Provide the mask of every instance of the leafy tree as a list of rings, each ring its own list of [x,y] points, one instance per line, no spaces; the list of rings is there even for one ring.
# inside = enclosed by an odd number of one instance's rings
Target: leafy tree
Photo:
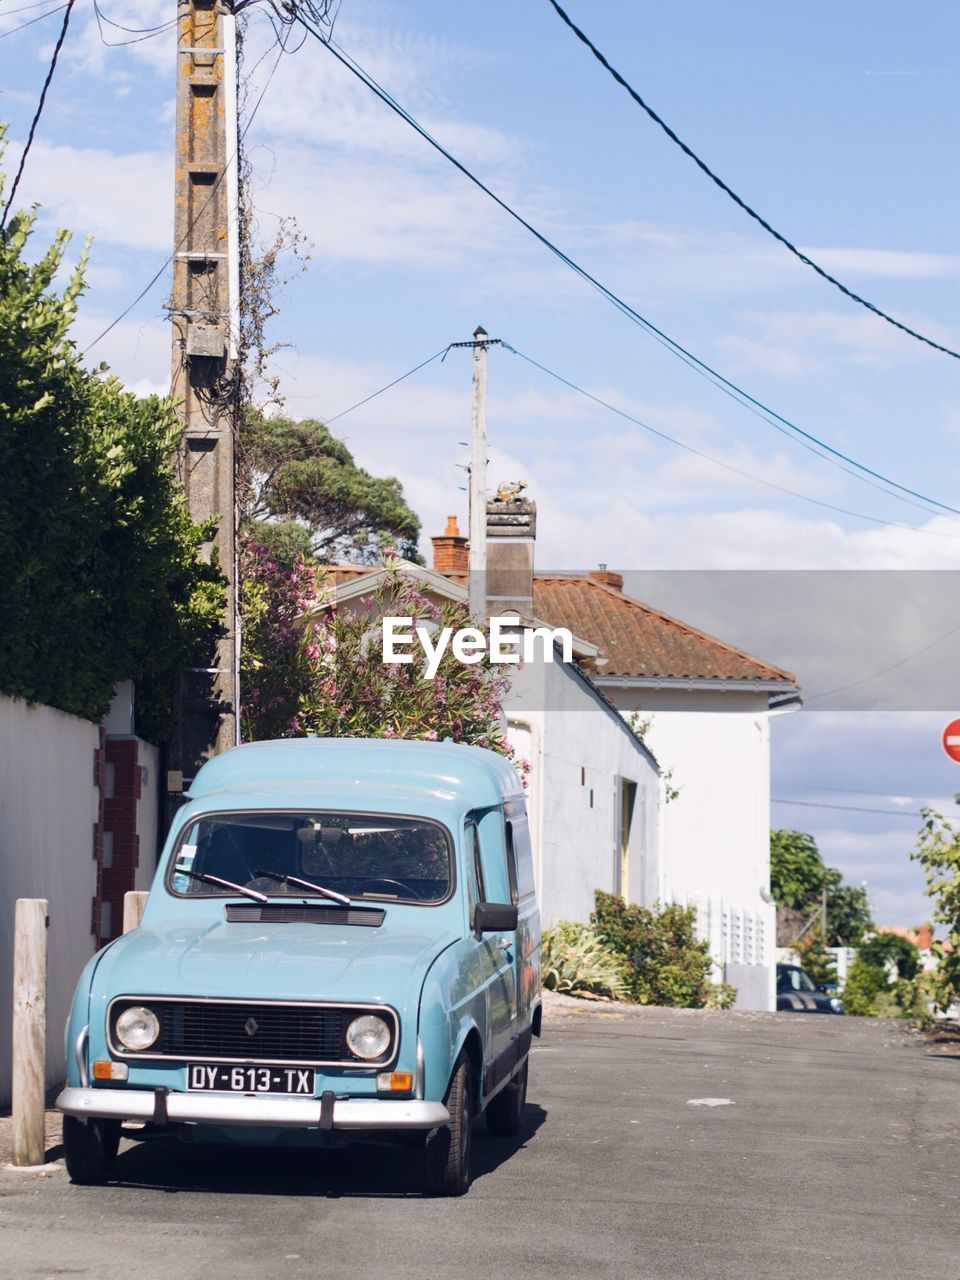
[[[917,977],[921,969],[919,948],[909,939],[894,933],[883,931],[876,934],[859,947],[859,956],[865,963],[879,968],[885,975],[889,975],[891,968],[895,966],[896,978],[910,980]]]
[[[774,829],[770,835],[771,865],[771,893],[777,905],[800,910],[818,902],[827,878],[827,870],[813,837],[808,834],[787,829]]]
[[[771,863],[771,893],[778,906],[790,908],[810,915],[821,905],[824,889],[827,896],[827,946],[856,946],[872,925],[866,889],[844,884],[842,873],[834,868],[827,867],[813,837],[809,834],[787,829],[774,829],[770,837]]]
[[[873,925],[866,888],[860,886],[854,886],[843,883],[842,873],[835,869],[827,868],[827,930],[829,946],[857,947]]]
[[[322,570],[312,569],[302,561],[288,569],[261,546],[254,544],[244,550],[245,573],[241,593],[242,623],[246,640],[242,661],[242,725],[245,738],[300,736],[444,739],[485,747],[514,758],[502,728],[500,704],[509,684],[485,657],[479,664],[465,665],[447,649],[432,680],[424,678],[424,658],[416,652],[408,665],[383,664],[381,617],[390,614],[414,617],[427,624],[457,628],[472,625],[465,606],[451,602],[439,604],[423,595],[414,580],[400,569],[395,556],[387,554],[381,583],[352,611],[336,605]],[[522,774],[527,762],[517,762]]]
[[[53,287],[70,235],[62,230],[39,257],[29,251],[36,210],[15,212],[0,235],[0,550],[0,690],[94,720],[105,714],[117,682],[132,677],[138,684],[138,727],[145,736],[158,740],[167,727],[172,675],[181,666],[209,662],[204,651],[223,608],[223,582],[215,563],[202,563],[197,554],[213,530],[192,524],[173,475],[172,454],[179,429],[171,403],[154,398],[136,399],[102,368],[93,373],[82,368],[68,334],[84,284],[85,253],[59,293]]]
[[[938,962],[934,983],[934,996],[940,1008],[947,1008],[960,997],[960,831],[932,808],[924,807],[922,811],[923,819],[911,857],[920,863],[926,874],[927,893],[934,901],[933,920],[946,928],[947,938],[935,940],[932,948]],[[960,792],[954,799],[960,805]]]
[[[386,544],[394,544],[402,557],[418,562],[419,520],[405,502],[401,484],[395,477],[376,478],[358,466],[346,445],[317,420],[296,421],[284,416],[268,417],[252,409],[246,414],[241,433],[241,462],[240,489],[245,526],[251,536],[289,566],[299,557],[311,556],[324,563],[343,561],[376,564]]]

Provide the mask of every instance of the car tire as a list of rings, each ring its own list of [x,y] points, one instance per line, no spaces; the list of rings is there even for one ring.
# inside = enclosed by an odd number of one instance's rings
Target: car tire
[[[72,1182],[82,1185],[100,1185],[107,1181],[113,1169],[119,1147],[121,1122],[92,1118],[84,1121],[72,1116],[63,1116],[63,1143],[66,1168]]]
[[[492,1135],[500,1137],[514,1137],[522,1130],[527,1088],[529,1059],[526,1059],[522,1068],[513,1079],[488,1105],[486,1109],[487,1128]]]
[[[468,1190],[470,1183],[470,1161],[472,1141],[472,1074],[469,1058],[464,1054],[457,1060],[444,1101],[450,1115],[450,1121],[427,1140],[425,1151],[425,1191],[430,1196],[461,1196]]]

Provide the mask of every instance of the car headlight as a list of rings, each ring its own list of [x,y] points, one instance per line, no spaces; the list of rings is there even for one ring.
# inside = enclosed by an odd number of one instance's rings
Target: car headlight
[[[153,1011],[143,1006],[131,1006],[124,1010],[117,1019],[115,1025],[115,1033],[117,1038],[124,1047],[132,1051],[142,1051],[153,1045],[160,1034],[160,1023]]]
[[[829,1002],[831,1008],[834,1013],[841,1014],[845,1012],[842,1001],[837,997],[831,997]]]
[[[346,1043],[351,1052],[357,1057],[366,1060],[374,1060],[383,1057],[389,1048],[391,1037],[390,1027],[384,1019],[376,1015],[363,1015],[354,1019],[349,1025],[346,1032]]]

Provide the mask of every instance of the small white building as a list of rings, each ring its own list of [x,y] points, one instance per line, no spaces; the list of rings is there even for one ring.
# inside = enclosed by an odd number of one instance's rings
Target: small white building
[[[697,907],[701,935],[710,941],[717,978],[738,988],[738,1009],[775,1009],[775,908],[769,893],[770,717],[800,708],[800,691],[793,676],[626,595],[621,575],[603,569],[587,574],[535,575],[534,611],[554,625],[565,625],[598,648],[591,680],[641,733],[655,754],[663,774],[657,875],[645,877],[636,887],[635,899],[642,904],[673,901]]]

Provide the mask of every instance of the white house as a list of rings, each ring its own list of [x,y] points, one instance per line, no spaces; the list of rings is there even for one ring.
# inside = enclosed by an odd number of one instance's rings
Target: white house
[[[738,987],[738,1008],[771,1009],[775,1007],[775,910],[769,891],[770,717],[800,708],[800,691],[793,676],[624,594],[621,575],[601,569],[588,574],[535,575],[534,612],[555,625],[565,625],[599,650],[590,679],[640,729],[664,771],[657,873],[630,887],[638,902],[673,901],[697,906],[701,934],[710,940],[717,978]]]

